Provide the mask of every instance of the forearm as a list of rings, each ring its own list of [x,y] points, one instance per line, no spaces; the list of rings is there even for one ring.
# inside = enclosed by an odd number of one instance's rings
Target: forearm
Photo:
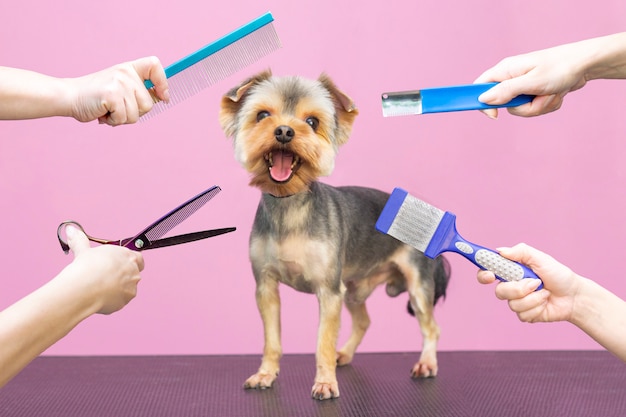
[[[97,307],[86,295],[78,293],[85,290],[78,288],[70,282],[72,271],[67,268],[61,274],[54,279],[0,313],[0,387],[4,385],[39,355],[49,347],[69,333],[76,325],[96,311]]]
[[[4,67],[0,67],[0,120],[8,120],[29,119],[56,116],[70,116],[70,107],[68,99],[69,90],[67,80],[52,77],[26,70]]]
[[[593,281],[584,278],[576,298],[572,316],[570,321],[619,358],[626,362],[626,302]]]
[[[582,53],[585,58],[586,66],[584,71],[586,80],[601,79],[626,79],[626,32],[586,40],[579,43],[582,47]]]

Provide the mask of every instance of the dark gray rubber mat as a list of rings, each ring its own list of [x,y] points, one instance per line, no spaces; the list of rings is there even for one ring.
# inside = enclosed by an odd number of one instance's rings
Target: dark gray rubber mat
[[[38,358],[0,392],[0,417],[134,417],[257,416],[268,417],[343,416],[366,417],[440,416],[503,417],[528,416],[626,416],[626,365],[605,351],[525,352],[440,352],[439,357],[439,374],[436,378],[417,380],[410,379],[410,369],[418,357],[418,353],[357,353],[352,364],[337,370],[341,398],[324,401],[313,400],[310,396],[315,370],[314,355],[286,355],[281,362],[281,373],[273,388],[265,390],[244,390],[241,385],[260,365],[260,356],[50,357]]]

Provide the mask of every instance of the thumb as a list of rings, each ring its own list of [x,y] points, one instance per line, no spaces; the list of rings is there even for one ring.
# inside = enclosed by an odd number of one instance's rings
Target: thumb
[[[521,263],[526,265],[532,269],[536,269],[541,265],[553,260],[550,256],[524,243],[520,243],[510,248],[498,248],[501,255],[507,258]]]
[[[142,80],[150,80],[154,86],[155,93],[158,98],[167,102],[169,102],[170,97],[167,79],[165,72],[158,58],[154,56],[141,58],[132,62],[133,67]]]
[[[525,79],[525,75],[505,80],[500,82],[479,96],[478,100],[481,102],[492,105],[498,105],[507,103],[516,97],[522,94],[534,94],[531,92],[527,91],[528,83]]]
[[[90,248],[89,240],[85,234],[81,230],[69,224],[66,228],[65,232],[67,236],[68,244],[75,257],[77,257],[81,253]]]

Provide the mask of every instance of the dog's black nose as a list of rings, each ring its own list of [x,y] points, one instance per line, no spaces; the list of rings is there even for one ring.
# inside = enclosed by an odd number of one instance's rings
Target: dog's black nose
[[[280,142],[281,143],[285,144],[291,141],[293,138],[295,134],[294,130],[290,127],[289,126],[281,125],[276,128],[274,133],[275,135],[276,140]]]

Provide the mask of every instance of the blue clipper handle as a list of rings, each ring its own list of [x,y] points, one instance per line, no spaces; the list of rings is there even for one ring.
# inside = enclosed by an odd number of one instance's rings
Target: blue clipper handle
[[[461,255],[483,270],[488,270],[494,273],[497,279],[504,282],[517,281],[526,278],[540,279],[531,269],[524,265],[503,257],[495,251],[470,242],[461,237],[456,228],[456,216],[450,212],[445,212],[440,222],[440,226],[426,249],[424,251],[425,255],[432,258],[443,252],[449,251],[457,253]],[[542,282],[537,289],[538,290],[544,287]]]
[[[481,84],[473,84],[434,88],[426,88],[420,90],[422,105],[422,114],[431,113],[448,112],[470,110],[479,110],[504,107],[515,107],[532,101],[535,96],[529,95],[521,95],[516,97],[507,103],[499,105],[489,105],[481,102],[477,99],[481,94],[499,83],[483,83]]]

